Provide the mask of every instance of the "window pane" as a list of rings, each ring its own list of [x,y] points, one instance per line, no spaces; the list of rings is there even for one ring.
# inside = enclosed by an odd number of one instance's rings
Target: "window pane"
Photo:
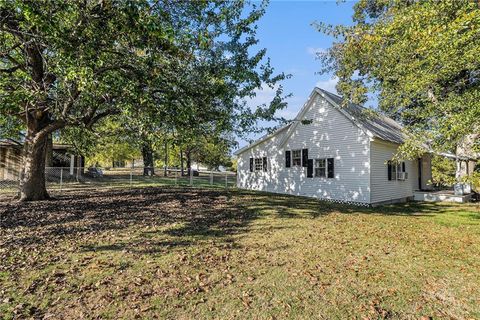
[[[292,150],[292,164],[295,166],[301,166],[301,150]]]
[[[315,176],[318,177],[325,177],[326,175],[326,160],[324,159],[316,159],[315,162]]]
[[[315,167],[320,168],[318,167],[323,167],[324,169],[325,165],[325,159],[316,159],[315,162]]]
[[[315,171],[315,176],[318,177],[325,177],[326,173],[326,172],[325,168],[316,168]]]
[[[262,162],[263,162],[262,158],[255,158],[255,171],[261,171],[263,169]]]

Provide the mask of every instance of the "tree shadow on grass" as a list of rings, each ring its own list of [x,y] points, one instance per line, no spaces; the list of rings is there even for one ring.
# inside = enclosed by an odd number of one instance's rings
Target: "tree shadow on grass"
[[[249,223],[256,218],[256,212],[232,201],[229,192],[214,190],[203,190],[187,188],[144,188],[129,190],[112,190],[93,194],[83,193],[70,194],[53,201],[46,201],[27,203],[8,203],[0,206],[0,231],[5,235],[0,242],[3,247],[16,248],[58,243],[63,239],[78,239],[79,243],[100,239],[103,235],[114,234],[114,243],[100,243],[83,246],[82,250],[120,251],[125,249],[140,252],[162,252],[166,249],[191,245],[197,240],[204,240],[213,238],[227,241],[230,236],[247,231]],[[122,241],[123,229],[134,235],[127,241]],[[177,237],[179,239],[159,240],[151,241],[151,237]]]
[[[415,217],[440,214],[453,209],[449,206],[432,203],[411,203],[370,208],[334,203],[310,198],[250,191],[233,191],[167,187],[163,188],[148,188],[125,190],[110,190],[93,193],[85,192],[70,193],[55,200],[27,203],[0,203],[0,229],[2,233],[1,246],[12,249],[33,246],[42,246],[48,243],[55,245],[63,239],[79,240],[78,243],[95,241],[104,235],[113,234],[118,238],[115,243],[100,243],[84,246],[82,250],[103,251],[116,251],[128,249],[143,253],[162,252],[173,248],[193,245],[198,241],[212,239],[228,242],[236,235],[248,232],[251,222],[261,216],[269,216],[280,219],[299,218],[318,218],[332,213],[398,215]],[[123,230],[133,232],[135,236],[127,241],[121,241]],[[479,219],[476,215],[471,219]]]

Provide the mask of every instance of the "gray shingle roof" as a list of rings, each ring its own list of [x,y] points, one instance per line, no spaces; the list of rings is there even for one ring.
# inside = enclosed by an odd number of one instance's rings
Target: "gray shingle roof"
[[[385,141],[387,141],[399,144],[403,143],[405,139],[402,126],[392,119],[378,113],[373,110],[365,108],[356,104],[350,103],[344,106],[342,97],[317,87],[313,91],[324,96],[337,108],[360,127],[369,132],[375,137]],[[273,133],[262,137],[250,144],[233,153],[237,155],[264,141],[269,138],[290,127],[294,123],[290,123],[278,129]],[[301,110],[299,114],[303,112]]]
[[[378,113],[373,110],[365,108],[356,104],[349,103],[343,106],[343,99],[342,97],[327,91],[320,88],[316,88],[320,91],[339,108],[351,116],[352,120],[354,121],[364,128],[369,131],[376,137],[383,140],[400,144],[404,142],[405,137],[402,126],[392,119]]]

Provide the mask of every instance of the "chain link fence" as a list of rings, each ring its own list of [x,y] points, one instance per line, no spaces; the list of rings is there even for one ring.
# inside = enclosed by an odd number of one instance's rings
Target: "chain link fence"
[[[231,188],[236,186],[236,172],[226,172],[202,170],[184,170],[183,175],[180,169],[170,168],[160,168],[139,167],[131,168],[103,168],[63,167],[46,167],[46,182],[47,190],[52,193],[61,193],[67,190],[83,189],[114,188],[144,187],[151,186],[172,186],[222,188]],[[20,175],[16,174],[0,179],[0,193],[5,194],[18,192],[20,183]]]

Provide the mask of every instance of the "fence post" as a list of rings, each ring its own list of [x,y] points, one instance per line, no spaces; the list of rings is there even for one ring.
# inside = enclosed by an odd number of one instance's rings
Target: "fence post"
[[[210,173],[210,185],[213,185],[213,170],[211,170]]]
[[[193,171],[191,167],[190,170],[190,186],[193,186]]]
[[[62,194],[63,186],[63,167],[61,167],[60,176],[60,194]]]
[[[73,176],[74,174],[75,158],[74,154],[73,156],[72,154],[70,157],[70,176]]]
[[[130,174],[130,182],[129,180],[130,184],[131,185],[132,185],[133,171],[133,170],[131,167]]]
[[[226,170],[225,172],[225,187],[227,190],[228,186],[228,174]]]
[[[175,170],[175,185],[176,187],[178,183],[177,178],[178,180],[178,170]]]

